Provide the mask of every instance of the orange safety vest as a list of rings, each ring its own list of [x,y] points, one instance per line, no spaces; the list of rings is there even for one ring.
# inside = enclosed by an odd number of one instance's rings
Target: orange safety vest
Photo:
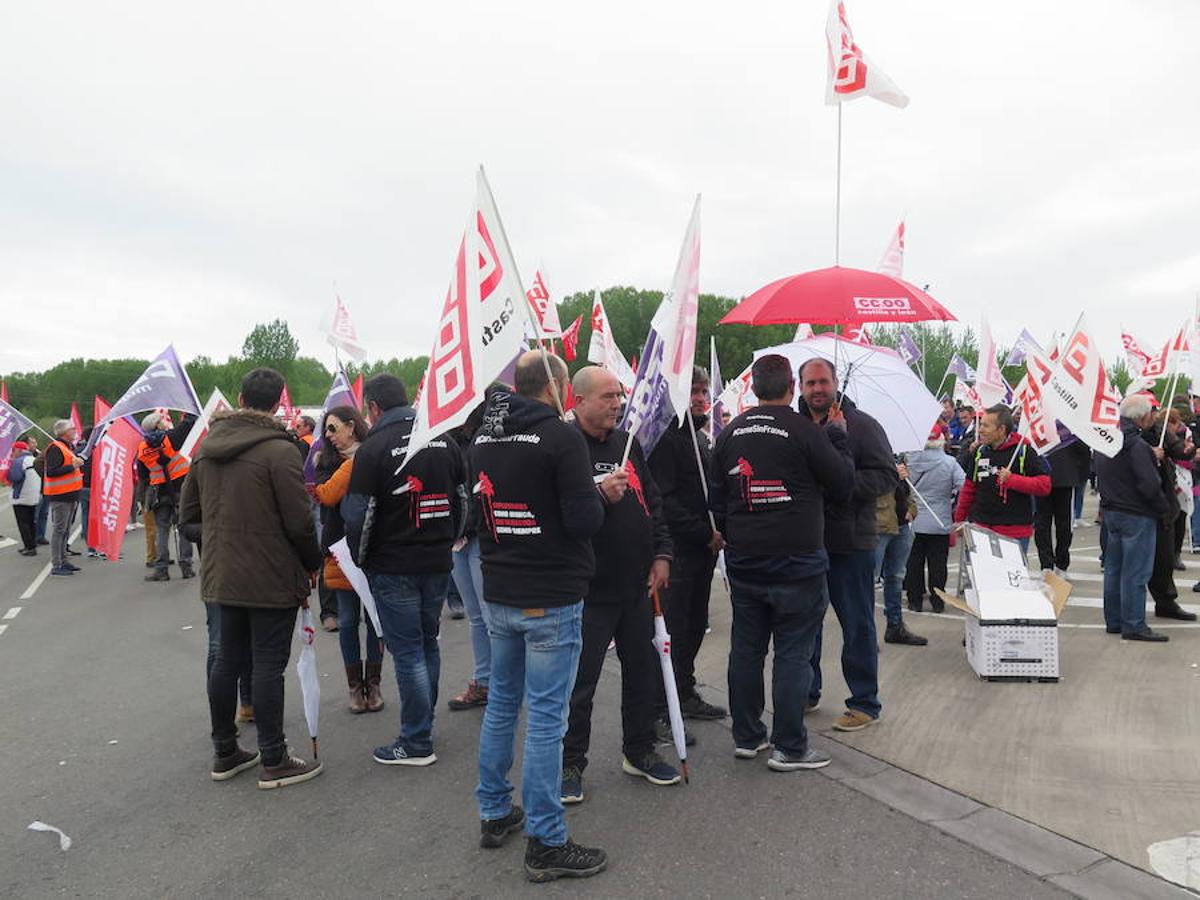
[[[151,448],[145,440],[140,441],[137,454],[138,460],[150,471],[150,484],[155,485],[165,484],[169,478],[172,482],[181,478],[188,474],[190,467],[187,458],[175,452],[169,438],[165,438],[160,448]],[[163,453],[169,458],[165,470],[161,463]]]
[[[314,441],[314,436],[311,434],[300,436],[299,439],[311,447]]]
[[[80,491],[83,487],[83,475],[80,468],[73,468],[69,473],[57,476],[45,476],[43,483],[43,495],[51,497]],[[64,465],[73,465],[76,458],[71,449],[63,442],[54,439],[49,446],[57,446],[62,453]]]

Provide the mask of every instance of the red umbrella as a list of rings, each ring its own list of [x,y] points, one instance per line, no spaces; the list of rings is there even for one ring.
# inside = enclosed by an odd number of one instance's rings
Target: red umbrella
[[[836,266],[779,279],[758,290],[742,301],[721,320],[720,324],[742,324],[761,325],[803,322],[830,325],[856,325],[868,322],[904,323],[933,320],[949,321],[957,318],[924,291],[899,278],[858,269]]]

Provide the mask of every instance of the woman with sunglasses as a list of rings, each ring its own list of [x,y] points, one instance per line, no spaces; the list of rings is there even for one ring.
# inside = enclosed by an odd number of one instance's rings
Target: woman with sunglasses
[[[369,617],[361,614],[361,601],[328,548],[344,537],[345,531],[339,504],[348,491],[355,453],[368,433],[368,427],[360,412],[348,406],[340,406],[326,411],[320,432],[324,442],[317,459],[315,495],[321,506],[321,541],[326,554],[323,574],[326,585],[335,593],[338,615],[338,637],[348,682],[350,712],[355,713],[378,712],[384,705],[380,689],[382,662],[381,642]],[[364,671],[359,633],[359,618],[367,619],[366,660]]]

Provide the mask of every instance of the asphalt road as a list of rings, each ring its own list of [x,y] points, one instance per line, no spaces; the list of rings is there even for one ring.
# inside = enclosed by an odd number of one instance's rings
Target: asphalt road
[[[313,897],[459,897],[570,893],[583,896],[1036,897],[1067,896],[1053,886],[818,773],[771,773],[764,763],[734,760],[727,725],[697,722],[691,785],[659,789],[620,773],[617,660],[611,660],[598,692],[587,802],[568,813],[573,838],[608,849],[610,870],[585,882],[532,886],[523,879],[521,840],[498,851],[480,851],[474,797],[479,712],[446,712],[444,699],[464,685],[471,665],[466,621],[444,620],[442,694],[435,732],[439,763],[426,769],[383,768],[370,759],[371,748],[394,738],[398,713],[395,685],[385,677],[385,711],[354,717],[346,709],[336,635],[320,633],[317,654],[323,678],[321,753],[327,771],[315,781],[277,791],[257,791],[253,772],[219,785],[209,780],[210,747],[203,677],[206,638],[197,581],[144,584],[139,531],[129,535],[123,564],[83,560],[79,576],[47,579],[30,599],[20,600],[48,560],[20,558],[10,546],[0,555],[0,691],[0,897],[220,897],[266,895]],[[305,755],[308,745],[294,672],[289,672],[286,726],[294,748]],[[75,843],[64,853],[53,835],[26,830],[35,819],[62,828]],[[247,726],[242,744],[253,747],[253,726]]]

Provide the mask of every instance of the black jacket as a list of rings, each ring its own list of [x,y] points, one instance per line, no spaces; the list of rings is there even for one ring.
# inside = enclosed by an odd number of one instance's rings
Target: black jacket
[[[649,457],[649,467],[662,495],[664,513],[677,555],[686,552],[708,552],[707,548],[712,538],[712,528],[708,516],[708,508],[701,479],[703,475],[696,462],[696,453],[690,432],[693,421],[704,471],[708,473],[711,460],[711,448],[706,434],[701,430],[707,421],[707,416],[694,417],[689,415],[682,424],[667,428]]]
[[[359,567],[372,574],[429,574],[449,572],[452,567],[451,548],[462,528],[465,516],[465,472],[461,452],[448,436],[434,438],[405,464],[415,413],[409,406],[391,408],[380,417],[356,453],[348,494],[342,501],[341,511],[349,546]]]
[[[727,542],[727,559],[732,571],[742,568],[769,574],[754,558],[806,558],[811,563],[797,577],[821,573],[828,567],[825,552],[830,506],[848,501],[855,486],[854,464],[847,436],[839,429],[826,428],[782,405],[765,405],[750,409],[733,419],[719,434],[713,454],[711,471],[713,510]]]
[[[1045,455],[1044,459],[1050,469],[1052,488],[1076,487],[1087,482],[1091,463],[1091,451],[1086,444],[1076,438],[1065,446],[1061,446]]]
[[[876,503],[878,497],[894,492],[899,483],[893,452],[884,430],[874,418],[858,410],[852,401],[843,397],[841,407],[846,419],[847,437],[855,468],[855,483],[850,499],[825,503],[825,546],[830,553],[839,553],[874,549],[877,544]],[[800,398],[798,405],[799,414],[812,419],[805,401]]]
[[[629,487],[622,499],[613,505],[604,500],[604,523],[591,540],[597,566],[588,589],[586,603],[618,603],[646,598],[646,584],[652,562],[656,559],[672,559],[672,541],[662,510],[660,493],[647,465],[639,442],[634,440],[626,467],[629,479]],[[617,427],[602,442],[580,429],[587,445],[592,467],[593,482],[598,486],[602,480],[619,467],[629,435]]]
[[[583,601],[596,566],[591,539],[604,523],[604,506],[592,479],[592,466],[581,431],[559,419],[554,409],[537,400],[498,390],[492,393],[470,451],[471,489],[480,508],[481,526],[478,533],[486,602],[528,609],[565,606]]]
[[[1097,452],[1095,459],[1098,486],[1100,493],[1100,508],[1159,519],[1167,517],[1170,513],[1160,477],[1158,465],[1151,446],[1143,437],[1139,428],[1127,418],[1120,418],[1120,427],[1125,439],[1122,448],[1113,459]]]

